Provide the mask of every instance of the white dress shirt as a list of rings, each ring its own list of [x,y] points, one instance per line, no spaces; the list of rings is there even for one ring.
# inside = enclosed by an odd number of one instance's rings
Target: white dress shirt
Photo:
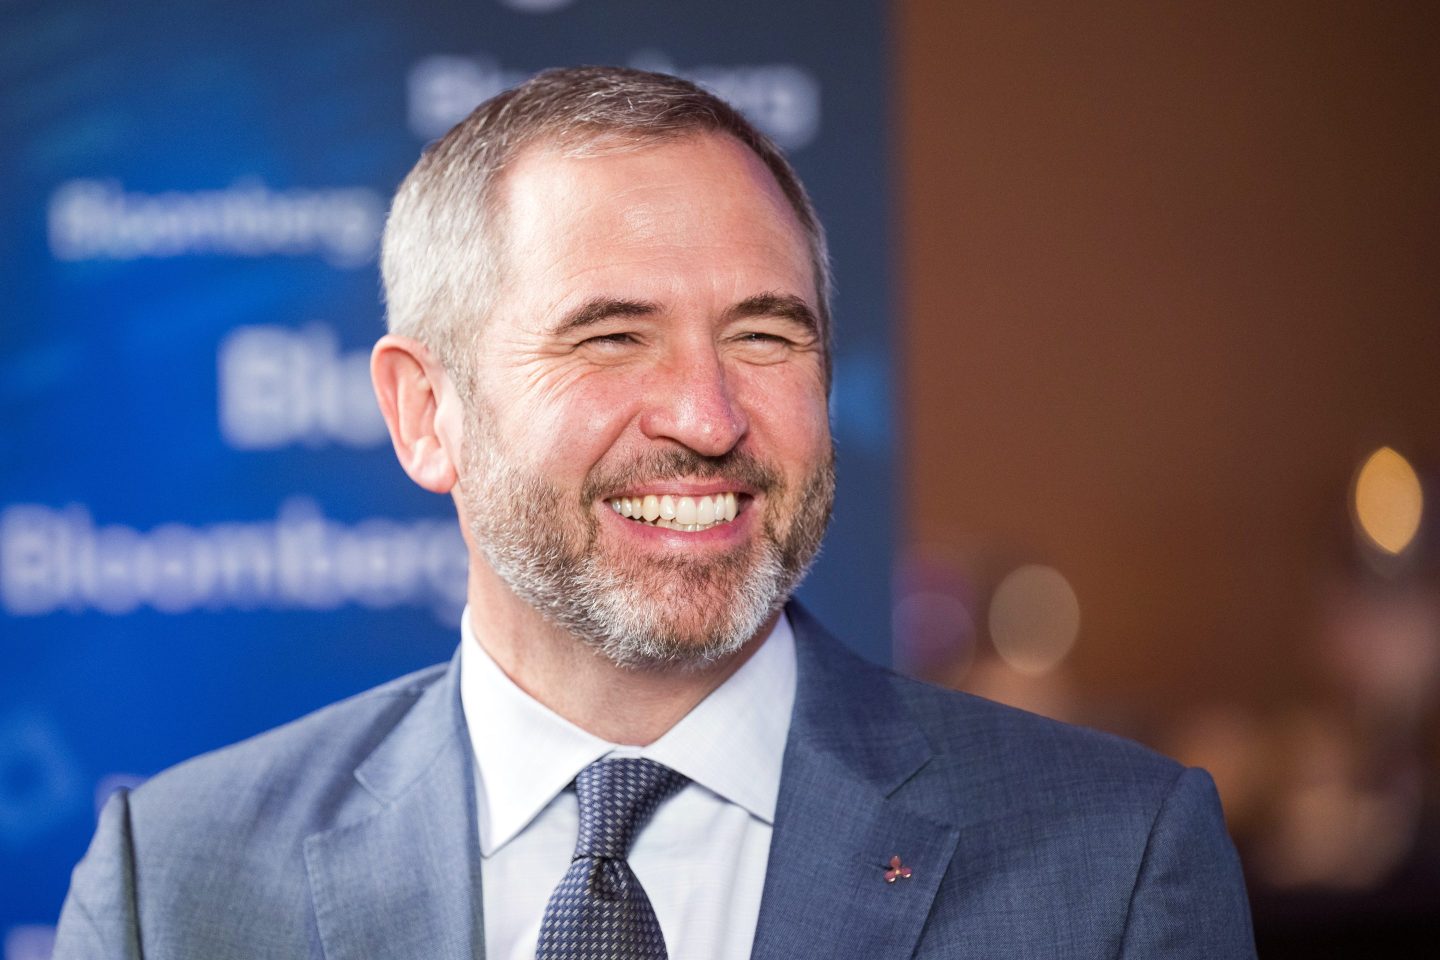
[[[552,891],[568,870],[577,840],[578,806],[575,794],[566,788],[582,768],[604,756],[647,757],[685,774],[692,782],[665,802],[634,839],[628,861],[651,900],[672,960],[745,960],[751,953],[764,883],[784,751],[795,694],[796,670],[793,632],[784,614],[758,651],[729,678],[658,740],[644,748],[619,746],[589,734],[548,709],[515,685],[477,642],[467,610],[462,620],[460,695],[476,761],[476,804],[482,871],[485,947],[489,960],[533,960],[544,912]]]

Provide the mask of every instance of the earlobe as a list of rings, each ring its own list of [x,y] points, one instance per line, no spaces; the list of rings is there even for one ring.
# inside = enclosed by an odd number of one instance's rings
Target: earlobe
[[[371,375],[378,403],[387,425],[398,460],[411,479],[424,489],[441,494],[448,493],[457,481],[456,461],[447,447],[439,422],[442,402],[450,386],[443,367],[423,344],[411,338],[387,334],[377,342],[371,356]]]

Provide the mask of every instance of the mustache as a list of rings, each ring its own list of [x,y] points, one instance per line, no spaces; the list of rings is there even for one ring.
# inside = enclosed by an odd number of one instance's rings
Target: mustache
[[[747,451],[734,449],[720,456],[710,457],[682,448],[649,452],[622,466],[594,472],[588,477],[581,492],[581,503],[588,504],[618,489],[659,481],[693,479],[724,479],[764,493],[771,493],[781,485],[779,472]]]

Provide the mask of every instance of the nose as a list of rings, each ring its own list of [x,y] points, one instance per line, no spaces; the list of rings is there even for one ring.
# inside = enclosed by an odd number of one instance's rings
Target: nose
[[[721,456],[735,447],[748,431],[748,419],[736,395],[731,377],[713,346],[670,358],[663,368],[654,371],[640,419],[640,428],[648,439],[674,441],[704,456]]]

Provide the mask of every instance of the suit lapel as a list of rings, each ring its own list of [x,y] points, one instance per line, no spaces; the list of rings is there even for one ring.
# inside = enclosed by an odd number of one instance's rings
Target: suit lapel
[[[483,956],[479,859],[470,748],[458,702],[458,658],[440,681],[428,687],[391,732],[356,771],[356,778],[378,807],[370,816],[306,838],[305,853],[315,911],[316,929],[326,960],[379,960],[424,957],[428,960],[472,960]]]
[[[882,672],[864,663],[835,641],[799,606],[788,609],[797,640],[797,698],[786,750],[753,959],[770,960],[851,955],[861,946],[879,956],[911,956],[957,846],[959,829],[910,808],[897,793],[928,763],[932,751]],[[375,811],[305,840],[305,851],[319,940],[326,960],[381,960],[419,957],[452,960],[483,958],[484,944],[472,760],[458,699],[458,662],[428,688],[355,773]],[[887,861],[898,854],[913,875],[887,884]]]
[[[951,862],[960,831],[909,808],[894,794],[930,760],[930,747],[901,704],[893,703],[894,690],[884,673],[857,660],[799,607],[792,604],[789,613],[797,640],[797,698],[783,765],[779,801],[753,955],[758,960],[854,955],[860,947],[878,956],[911,956],[941,881]],[[912,876],[888,884],[884,877],[891,856],[899,855]]]

